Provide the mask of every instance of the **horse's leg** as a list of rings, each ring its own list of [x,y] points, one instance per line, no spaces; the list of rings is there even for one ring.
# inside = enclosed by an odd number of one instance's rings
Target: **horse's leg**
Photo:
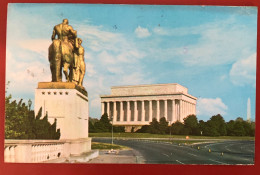
[[[68,70],[69,64],[65,62],[64,64],[63,71],[64,74],[67,82],[69,82]]]
[[[53,57],[54,52],[53,51],[53,45],[52,43],[49,47],[48,52],[48,57],[50,64],[50,68],[52,76],[52,82],[56,82],[55,69],[55,67],[53,61],[54,58]]]
[[[73,73],[74,75],[73,71],[73,67],[72,64],[70,64],[69,69],[70,70],[69,75],[69,81],[72,82],[73,78]]]
[[[61,54],[60,41],[58,40],[53,40],[53,42],[50,46],[49,49],[49,53],[48,58],[49,56],[50,67],[52,75],[52,82],[60,82],[61,80]]]
[[[62,76],[61,72],[62,66],[61,59],[62,61],[62,53],[61,48],[62,50],[61,43],[62,42],[58,42],[58,44],[56,50],[55,63],[56,61],[56,68],[57,82],[62,82]]]
[[[71,81],[69,79],[68,69],[70,68],[70,64],[66,62],[64,62],[63,67],[63,72],[65,76],[67,82]]]

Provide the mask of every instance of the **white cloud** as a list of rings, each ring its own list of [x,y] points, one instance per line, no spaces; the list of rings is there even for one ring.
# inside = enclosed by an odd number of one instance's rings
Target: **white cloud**
[[[172,37],[172,41],[175,41],[174,47],[169,47],[162,49],[153,49],[157,46],[152,47],[148,52],[158,58],[163,59],[167,59],[180,58],[181,62],[186,65],[195,66],[209,66],[218,65],[229,64],[237,60],[242,59],[251,53],[256,47],[256,28],[250,27],[239,23],[233,16],[224,20],[211,22],[212,23],[201,24],[197,26],[190,27],[173,28],[169,28],[157,27],[153,29],[154,33],[158,35],[167,35],[167,37]],[[180,36],[184,37],[185,40],[189,40],[190,37],[192,42],[182,46],[177,45]],[[160,42],[157,43],[161,44]]]
[[[32,93],[37,86],[37,83],[43,81],[51,81],[51,76],[49,68],[49,65],[41,62],[36,59],[35,60],[31,62],[27,62],[27,60],[21,61],[20,59],[19,61],[15,59],[13,54],[10,54],[9,48],[8,50],[7,48],[6,61],[6,80],[11,82],[8,91],[12,94],[17,94],[21,93],[24,94],[28,94]],[[25,97],[21,97],[19,98],[23,98]],[[28,57],[30,56],[29,54]]]
[[[206,116],[211,117],[211,116],[219,114],[224,115],[226,114],[228,107],[222,102],[221,98],[214,98],[216,99],[208,98],[198,98],[197,103],[197,115]]]
[[[96,72],[94,68],[94,65],[88,62],[86,63],[84,64],[86,64],[85,67],[87,76],[91,77],[96,74]]]
[[[227,75],[223,75],[220,77],[220,81],[221,79],[222,81],[227,79]]]
[[[30,51],[35,52],[45,58],[48,58],[48,49],[51,44],[51,40],[43,39],[31,39],[27,40],[19,40],[18,42],[18,46],[21,48],[26,49]]]
[[[245,59],[240,60],[234,63],[230,71],[230,78],[233,84],[241,86],[248,84],[252,84],[254,88],[256,84],[256,53],[252,55]]]
[[[77,26],[78,34],[83,40],[83,47],[85,48],[86,62],[86,75],[84,79],[84,84],[88,91],[91,108],[90,107],[90,112],[93,117],[100,117],[100,99],[99,95],[110,94],[110,86],[123,85],[127,85],[147,83],[151,82],[151,79],[148,78],[142,68],[141,60],[146,54],[140,50],[133,40],[126,35],[121,34],[116,31],[109,31],[102,26],[97,26],[86,24],[80,23],[75,26]]]
[[[135,34],[136,34],[138,38],[145,38],[150,36],[151,34],[147,28],[143,28],[139,26],[135,29]]]
[[[97,98],[91,100],[91,107],[96,108],[100,108],[101,106],[101,100],[98,96]]]
[[[171,35],[172,32],[168,29],[161,27],[155,27],[153,30],[154,33],[160,35]]]
[[[121,67],[116,66],[114,67],[115,66],[111,66],[107,68],[109,72],[117,74],[119,73],[123,73],[123,68]]]

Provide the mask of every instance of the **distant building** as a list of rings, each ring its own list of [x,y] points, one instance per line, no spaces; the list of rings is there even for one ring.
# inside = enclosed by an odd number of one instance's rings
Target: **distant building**
[[[167,121],[172,123],[178,121],[183,122],[184,118],[191,114],[196,114],[196,102],[197,98],[193,96],[188,94],[188,90],[187,88],[176,83],[171,84],[160,84],[146,85],[124,86],[119,86],[111,87],[111,95],[101,95],[102,114],[107,113],[110,119],[113,118],[113,125],[121,126],[125,126],[126,132],[130,132],[133,127],[135,131],[140,128],[144,125],[148,125],[152,120],[152,118],[156,118],[159,121],[161,117],[165,117]]]

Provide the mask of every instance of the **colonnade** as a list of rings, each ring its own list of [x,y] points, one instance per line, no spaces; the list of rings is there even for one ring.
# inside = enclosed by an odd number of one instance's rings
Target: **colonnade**
[[[184,118],[191,114],[196,114],[196,104],[184,100],[178,99],[171,99],[149,100],[134,100],[129,101],[125,99],[126,100],[113,100],[109,101],[107,100],[101,102],[102,106],[102,114],[107,113],[110,119],[113,119],[113,122],[118,123],[134,123],[139,122],[143,123],[152,121],[152,118],[156,118],[158,122],[164,116],[168,122],[174,122],[178,121],[183,122]]]

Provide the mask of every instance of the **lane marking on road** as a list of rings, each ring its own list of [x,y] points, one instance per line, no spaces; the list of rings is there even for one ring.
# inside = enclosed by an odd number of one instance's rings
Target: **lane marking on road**
[[[193,156],[197,157],[199,156],[191,153],[188,153],[188,154]]]
[[[232,145],[226,145],[224,148],[229,151],[232,152],[232,150],[231,150],[228,148],[226,148],[234,145],[235,144],[230,144]]]
[[[168,157],[169,157],[169,155],[162,153],[164,155]]]
[[[210,146],[221,144],[225,144],[227,143],[219,142],[221,143],[218,142],[216,143],[214,143],[206,145],[205,148],[212,147]]]
[[[249,147],[249,149],[244,147],[251,145],[249,143],[248,145],[242,146],[239,148],[242,150],[246,150],[246,151],[254,153],[255,151],[254,150],[255,148],[254,147],[250,149]]]
[[[175,161],[181,164],[185,164],[181,162],[182,161],[177,160]]]
[[[227,163],[221,162],[216,160],[210,159],[208,160],[212,161],[222,164],[229,164]]]

